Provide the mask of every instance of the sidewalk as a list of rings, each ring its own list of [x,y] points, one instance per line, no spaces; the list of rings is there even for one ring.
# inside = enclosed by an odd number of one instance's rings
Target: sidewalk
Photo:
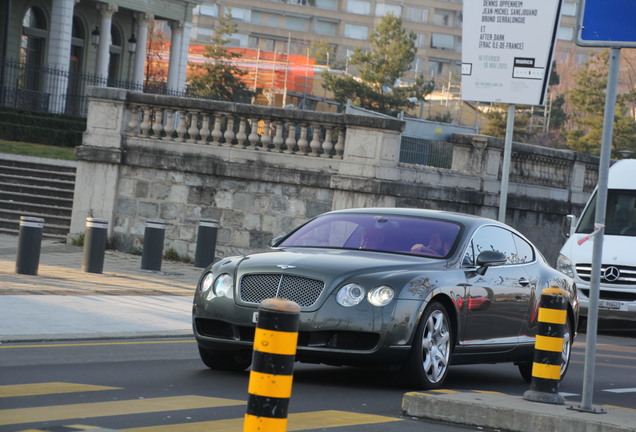
[[[18,236],[0,235],[0,328],[0,342],[6,342],[154,336],[174,336],[191,335],[191,305],[195,287],[202,270],[190,264],[179,263],[163,260],[160,271],[141,270],[141,257],[109,250],[105,252],[103,273],[98,274],[81,271],[83,248],[48,240],[42,241],[38,271],[36,276],[16,274],[16,265]]]

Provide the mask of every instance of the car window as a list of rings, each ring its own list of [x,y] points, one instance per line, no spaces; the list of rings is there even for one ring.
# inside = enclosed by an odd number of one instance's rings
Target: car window
[[[519,236],[513,233],[512,235],[514,240],[517,252],[516,259],[516,263],[524,263],[531,262],[535,260],[534,249],[528,242]]]
[[[477,231],[473,237],[472,242],[473,253],[472,262],[475,263],[477,257],[481,252],[488,251],[497,251],[503,253],[507,259],[506,264],[518,263],[517,250],[512,232],[497,226],[484,226]]]
[[[284,247],[331,247],[403,253],[433,257],[447,257],[451,255],[455,248],[462,230],[462,226],[454,221],[394,215],[382,215],[367,213],[335,213],[321,216],[309,222],[293,232],[277,246]]]

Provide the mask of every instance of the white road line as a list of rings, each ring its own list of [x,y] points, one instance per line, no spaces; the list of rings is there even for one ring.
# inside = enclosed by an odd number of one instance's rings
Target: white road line
[[[601,390],[605,392],[616,393],[632,393],[636,392],[636,388],[624,388],[620,389],[607,389]]]

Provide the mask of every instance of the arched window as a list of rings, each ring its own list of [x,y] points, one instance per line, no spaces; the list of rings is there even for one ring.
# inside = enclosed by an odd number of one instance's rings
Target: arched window
[[[111,27],[111,39],[110,54],[108,78],[109,86],[118,86],[121,77],[120,75],[121,69],[122,39],[123,41],[121,29],[113,23]]]
[[[47,24],[45,15],[41,9],[37,7],[29,7],[25,13],[22,22],[23,33],[21,37],[20,52],[20,62],[24,64],[26,68],[25,73],[22,78],[21,87],[32,90],[39,90],[40,84],[38,69],[44,64],[44,59],[45,45],[47,34]]]

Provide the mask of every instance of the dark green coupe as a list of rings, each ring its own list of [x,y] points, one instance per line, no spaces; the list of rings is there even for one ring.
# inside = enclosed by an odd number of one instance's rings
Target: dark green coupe
[[[223,258],[203,271],[194,296],[193,327],[202,360],[209,368],[223,370],[244,370],[250,366],[259,304],[263,299],[281,297],[297,303],[301,310],[296,361],[335,365],[384,365],[397,369],[411,387],[427,389],[441,387],[451,364],[516,362],[525,379],[530,379],[540,294],[543,289],[554,286],[566,290],[568,297],[567,327],[562,352],[562,377],[566,372],[578,318],[578,302],[573,280],[550,267],[537,249],[520,233],[506,225],[490,219],[455,213],[403,208],[369,208],[333,211],[314,218],[285,236],[275,239],[271,250],[250,255]]]

